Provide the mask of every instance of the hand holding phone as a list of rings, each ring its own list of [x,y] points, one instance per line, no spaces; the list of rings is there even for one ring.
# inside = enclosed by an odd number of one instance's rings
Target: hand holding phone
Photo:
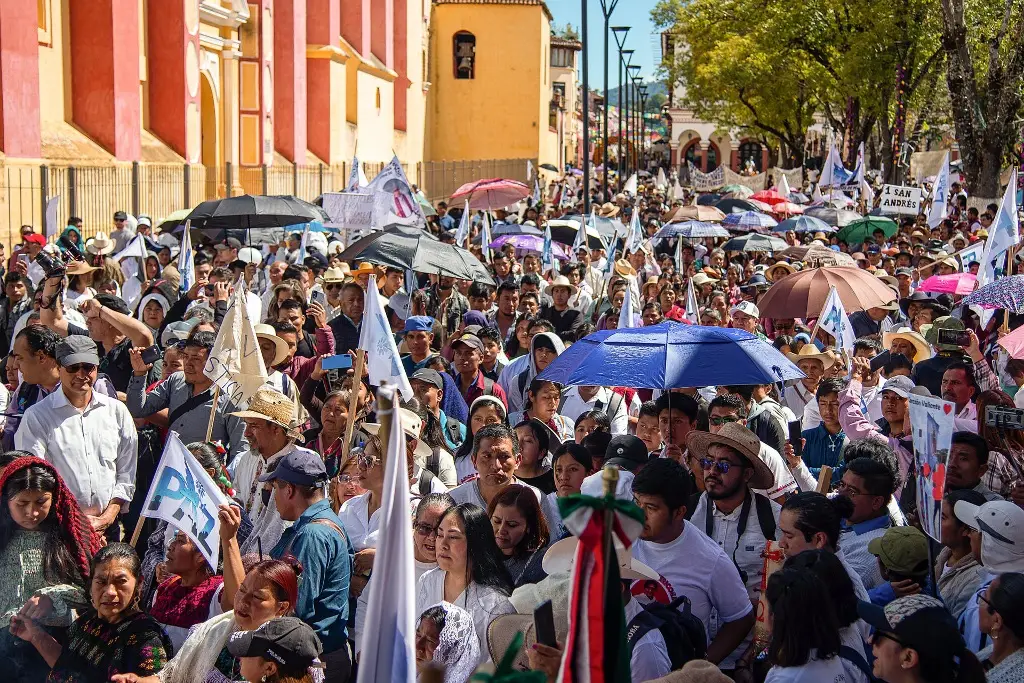
[[[888,350],[886,350],[881,353],[873,357],[870,362],[870,369],[872,373],[878,372],[881,369],[889,362],[892,353]]]
[[[788,422],[789,439],[794,451],[795,456],[799,458],[802,454],[803,439],[802,438],[802,424],[799,420]]]
[[[553,617],[553,609],[551,600],[547,600],[539,605],[534,611],[534,621],[536,637],[536,642],[551,647],[557,647],[557,642]]]

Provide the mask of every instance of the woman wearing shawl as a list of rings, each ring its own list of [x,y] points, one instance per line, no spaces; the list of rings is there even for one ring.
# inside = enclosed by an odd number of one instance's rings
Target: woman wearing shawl
[[[480,658],[480,647],[474,627],[473,619],[467,611],[450,603],[442,601],[424,611],[418,620],[415,640],[417,673],[421,675],[427,663],[434,662],[444,667],[444,683],[466,683],[475,670]]]
[[[0,520],[0,656],[7,661],[16,680],[39,680],[51,669],[29,643],[13,637],[8,630],[11,618],[18,614],[36,621],[51,633],[61,632],[71,624],[71,607],[85,605],[88,601],[85,591],[89,575],[91,557],[100,549],[100,541],[75,499],[51,464],[36,457],[20,457],[9,464],[0,475],[3,514]]]

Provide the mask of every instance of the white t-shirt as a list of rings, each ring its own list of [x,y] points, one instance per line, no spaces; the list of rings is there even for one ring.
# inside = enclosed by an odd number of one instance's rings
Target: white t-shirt
[[[631,555],[659,573],[668,586],[664,586],[672,599],[683,594],[690,600],[692,613],[704,623],[709,643],[714,639],[720,624],[735,621],[744,617],[752,611],[753,606],[738,571],[729,556],[711,539],[693,524],[686,522],[682,532],[674,541],[661,544],[640,539],[634,542]]]
[[[669,674],[671,670],[671,662],[664,638],[658,629],[652,629],[638,640],[631,653],[631,677],[632,683],[643,683],[663,677]],[[624,606],[625,620],[627,625],[639,614],[644,611],[642,606],[636,599],[632,599]]]
[[[773,500],[797,491],[799,487],[785,460],[777,450],[761,441],[759,453],[759,458],[772,470],[775,480],[774,486],[770,489],[754,489],[755,493],[759,493]]]
[[[348,536],[353,548],[357,552],[375,545],[367,543],[367,538],[379,528],[380,507],[373,514],[368,516],[368,508],[370,492],[366,492],[344,502],[338,512],[338,516]]]
[[[862,619],[848,626],[840,629],[841,645],[852,649],[863,657],[866,664],[870,667],[870,647],[866,647],[864,635],[870,629]],[[849,683],[870,683],[868,677],[856,664],[844,658],[840,658]]]
[[[816,659],[812,650],[812,656],[807,663],[801,666],[789,667],[773,666],[768,673],[764,683],[851,683],[843,667],[842,660],[838,657],[834,657],[824,660]]]

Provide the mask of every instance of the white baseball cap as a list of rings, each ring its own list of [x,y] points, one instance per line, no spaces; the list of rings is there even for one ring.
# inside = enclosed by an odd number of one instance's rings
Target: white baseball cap
[[[982,565],[993,573],[1024,572],[1024,509],[1009,501],[990,501],[980,506],[961,500],[956,503],[954,510],[955,516],[962,522],[982,533],[981,556]]]
[[[761,318],[759,310],[755,304],[749,301],[742,301],[734,305],[730,310],[730,315],[734,315],[738,312],[741,312],[754,318]]]

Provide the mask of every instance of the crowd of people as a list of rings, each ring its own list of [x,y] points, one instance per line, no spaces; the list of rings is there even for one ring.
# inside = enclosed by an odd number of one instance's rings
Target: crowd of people
[[[86,239],[76,218],[62,235],[86,256],[49,271],[35,257],[64,250],[25,225],[3,275],[0,493],[7,513],[0,522],[0,651],[18,681],[354,682],[363,643],[380,528],[385,449],[371,383],[323,362],[357,350],[367,297],[380,297],[415,398],[401,404],[415,564],[416,666],[442,665],[446,683],[466,683],[477,669],[501,660],[513,633],[525,631],[528,645],[515,662],[556,681],[570,622],[570,572],[577,541],[562,521],[558,501],[576,494],[603,495],[601,469],[619,468],[616,496],[636,504],[645,518],[640,538],[618,554],[632,681],[1011,683],[1024,679],[1024,432],[988,427],[985,408],[1024,406],[1024,361],[996,351],[998,337],[1024,320],[1001,309],[986,321],[957,297],[917,291],[923,273],[978,270],[955,253],[985,236],[988,223],[961,207],[954,185],[951,217],[930,230],[921,217],[849,245],[825,234],[785,234],[788,243],[845,252],[892,289],[891,303],[850,315],[857,338],[850,357],[809,319],[765,318],[757,303],[775,281],[816,263],[759,252],[726,252],[718,240],[652,239],[673,203],[660,188],[641,186],[636,196],[619,195],[593,208],[603,218],[640,219],[647,236],[639,247],[581,245],[569,259],[546,271],[539,253],[480,246],[481,216],[471,217],[468,244],[493,273],[493,282],[469,282],[340,259],[344,244],[319,232],[254,249],[233,238],[195,244],[195,282],[179,295],[178,236],[153,233],[152,221],[117,212],[112,230]],[[746,330],[786,355],[806,377],[784,384],[700,386],[663,391],[640,387],[561,386],[543,372],[573,344],[597,330],[618,328],[628,298],[635,327],[673,321]],[[168,523],[139,517],[169,431],[173,430],[231,503],[219,508],[220,559],[214,567],[188,535]],[[914,393],[938,396],[955,404],[956,422],[942,489],[941,538],[931,539],[920,530],[909,397]],[[243,407],[215,389],[204,369],[237,286],[242,288],[269,379]],[[568,211],[532,205],[517,213],[497,210],[493,223],[539,228]],[[140,235],[150,254],[128,278],[115,254]],[[532,613],[550,599],[557,642],[537,643]],[[459,216],[442,203],[425,228],[452,242]],[[698,321],[688,320],[687,291],[693,283]],[[939,330],[963,331],[963,345],[952,344]],[[136,547],[122,542],[139,523],[143,531]],[[778,547],[777,570],[766,550]]]

